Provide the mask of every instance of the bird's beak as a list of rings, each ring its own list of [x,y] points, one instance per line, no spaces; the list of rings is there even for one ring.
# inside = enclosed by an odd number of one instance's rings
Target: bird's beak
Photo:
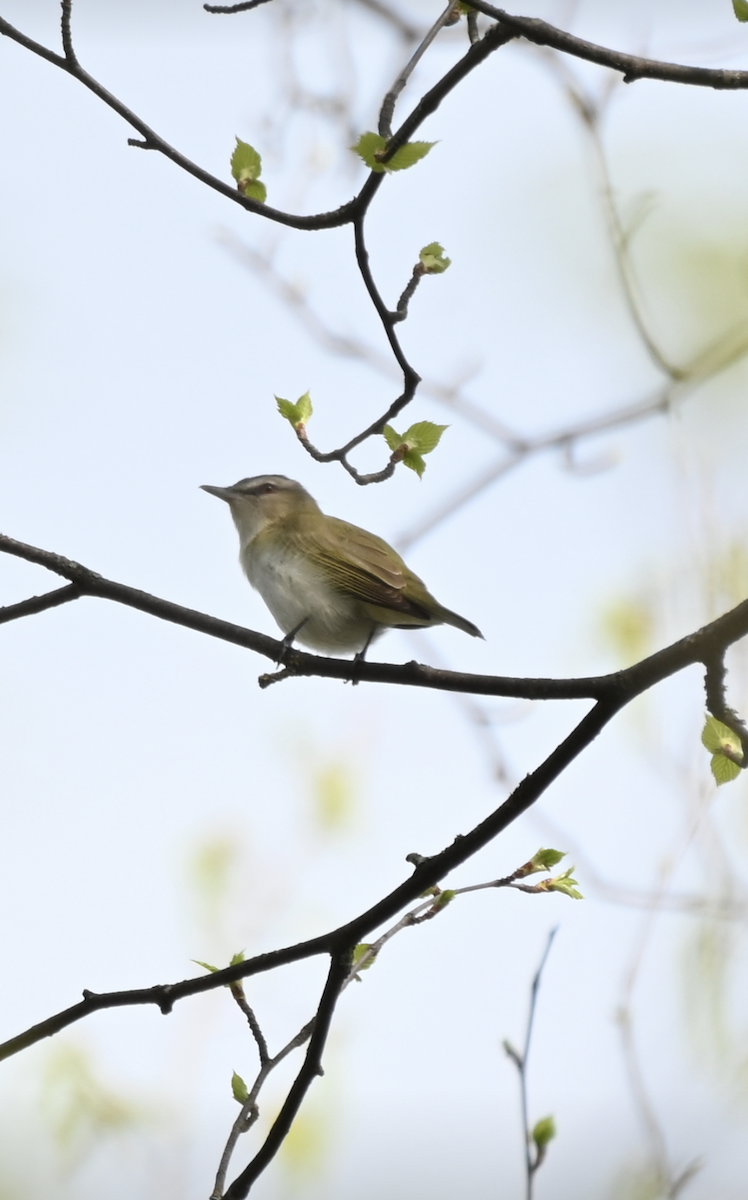
[[[211,485],[200,485],[201,489],[229,503],[233,496],[233,489],[229,487],[223,487]]]

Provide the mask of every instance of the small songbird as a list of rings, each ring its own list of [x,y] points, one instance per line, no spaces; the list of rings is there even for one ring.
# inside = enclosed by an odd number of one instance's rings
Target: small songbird
[[[240,562],[252,586],[259,592],[285,636],[287,647],[297,640],[310,648],[327,654],[352,653],[362,659],[371,643],[389,628],[417,628],[447,623],[475,637],[483,636],[474,624],[438,603],[423,583],[384,540],[358,527],[322,513],[316,502],[300,484],[282,475],[263,475],[242,480],[229,487],[202,485],[204,490],[227,502],[240,538]]]

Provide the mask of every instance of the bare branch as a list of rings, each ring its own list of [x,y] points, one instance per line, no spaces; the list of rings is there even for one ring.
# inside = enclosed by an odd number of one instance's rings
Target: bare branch
[[[492,18],[512,33],[538,45],[551,47],[566,54],[621,72],[625,83],[646,79],[726,90],[738,90],[748,88],[748,71],[703,68],[671,63],[628,54],[595,44],[565,32],[539,19],[512,15],[482,0],[471,0],[472,6],[478,11]]]
[[[316,230],[339,227],[350,222],[353,212],[352,200],[335,211],[308,217],[298,216],[275,209],[271,206],[251,200],[225,181],[204,170],[168,143],[130,109],[80,66],[78,61],[59,56],[20,32],[4,18],[0,18],[0,34],[70,74],[141,134],[141,140],[129,139],[129,144],[145,149],[157,150],[185,171],[206,185],[247,210],[279,224],[302,230]]]
[[[726,669],[724,661],[724,650],[717,650],[712,654],[708,655],[705,660],[705,688],[707,708],[712,715],[733,731],[740,740],[742,747],[742,758],[739,764],[744,769],[748,768],[748,729],[735,710],[727,704],[725,691]]]
[[[437,669],[413,662],[400,665],[358,662],[356,672],[358,680],[393,683],[452,692],[549,700],[590,698],[620,706],[687,666],[706,662],[714,655],[748,634],[748,599],[716,620],[629,668],[603,676],[568,679],[523,678],[470,674]],[[0,551],[46,567],[77,585],[80,594],[108,599],[168,621],[252,650],[278,663],[284,648],[285,676],[312,676],[350,680],[351,661],[323,657],[285,647],[283,642],[108,579],[63,556],[34,547],[0,534]]]
[[[532,1138],[528,1114],[527,1081],[527,1068],[537,999],[542,973],[558,928],[553,928],[549,934],[545,948],[531,985],[529,1008],[523,1052],[520,1055],[510,1043],[504,1042],[504,1049],[517,1068],[520,1082],[521,1106],[525,1151],[526,1177],[526,1199],[532,1200],[534,1177],[543,1160],[543,1156],[539,1150],[533,1157],[532,1148]]]
[[[352,952],[352,944],[333,954],[328,976],[316,1015],[313,1030],[305,1060],[263,1145],[245,1169],[234,1181],[225,1194],[227,1200],[243,1200],[256,1180],[278,1151],[289,1131],[295,1117],[314,1078],[323,1074],[321,1061],[335,1006],[350,971]]]
[[[76,54],[73,46],[71,28],[72,8],[72,0],[62,0],[61,5],[62,12],[61,17],[61,30],[63,47],[66,61],[73,70],[79,66]]]
[[[34,596],[10,606],[0,607],[0,625],[19,618],[40,613],[78,598],[82,593],[75,583],[73,583],[40,596]]]

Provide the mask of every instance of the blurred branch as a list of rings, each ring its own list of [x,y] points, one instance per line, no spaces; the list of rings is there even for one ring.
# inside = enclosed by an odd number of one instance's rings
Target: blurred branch
[[[378,0],[357,0],[361,7],[369,10],[389,23],[401,36],[406,42],[416,41],[422,34],[420,28],[406,19],[398,9],[387,5]]]
[[[397,100],[416,66],[441,29],[450,22],[457,10],[457,0],[449,0],[446,7],[422,39],[405,66],[401,70],[389,91],[385,95],[380,112],[378,126],[379,135],[387,139],[391,138],[392,131],[392,121]]]
[[[544,1159],[546,1148],[536,1144],[534,1157],[531,1149],[533,1141],[528,1114],[527,1079],[527,1069],[537,998],[543,971],[557,931],[556,927],[550,931],[545,948],[531,985],[529,1006],[524,1046],[521,1054],[508,1042],[504,1042],[505,1051],[517,1069],[520,1083],[521,1108],[525,1149],[526,1185],[526,1200],[532,1200],[534,1177]]]

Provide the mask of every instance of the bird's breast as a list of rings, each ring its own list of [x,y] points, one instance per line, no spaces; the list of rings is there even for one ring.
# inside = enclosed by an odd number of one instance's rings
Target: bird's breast
[[[371,633],[372,623],[365,615],[357,601],[334,588],[320,565],[294,547],[279,547],[259,538],[242,549],[241,561],[250,583],[259,593],[282,631],[288,633],[299,626],[298,641],[310,648],[328,653],[350,653],[360,650]]]

